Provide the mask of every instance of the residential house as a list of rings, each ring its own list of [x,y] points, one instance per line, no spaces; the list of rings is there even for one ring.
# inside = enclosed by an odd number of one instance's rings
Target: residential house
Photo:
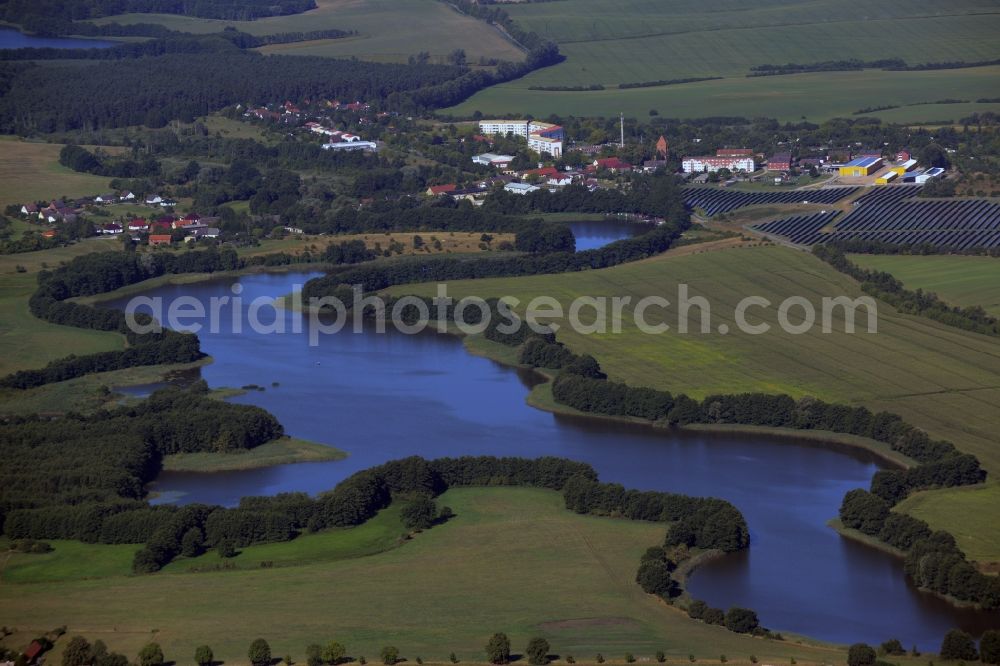
[[[128,222],[127,227],[129,231],[136,232],[144,232],[148,231],[150,225],[145,219],[141,218],[134,218]]]
[[[451,193],[458,189],[456,184],[446,184],[442,185],[429,186],[425,193],[429,196],[439,196]]]
[[[119,200],[118,196],[114,194],[102,194],[94,198],[94,203],[101,204],[103,205],[117,203]]]
[[[148,242],[150,246],[168,245],[171,243],[172,237],[170,234],[151,234],[149,237]]]
[[[123,230],[121,225],[116,223],[109,223],[101,226],[98,230],[98,234],[109,235],[114,235],[121,234]]]
[[[607,170],[615,173],[619,173],[632,170],[633,166],[629,163],[622,160],[617,157],[610,157],[608,158],[601,158],[594,160],[592,166],[597,170]]]
[[[24,656],[26,661],[29,666],[39,663],[40,658],[44,651],[43,645],[37,640],[33,640],[25,651]]]
[[[542,188],[526,183],[519,183],[513,182],[505,185],[504,190],[513,194],[524,195],[536,191]]]
[[[642,170],[648,173],[653,172],[661,168],[666,168],[668,165],[668,161],[664,159],[653,159],[651,160],[645,160],[643,164]]]
[[[149,197],[144,201],[148,205],[160,205],[163,199],[160,195],[154,195]]]
[[[39,211],[38,205],[31,203],[22,205],[20,211],[22,215],[26,215],[28,216],[33,215],[37,215]]]
[[[790,152],[783,152],[781,153],[774,153],[768,161],[767,170],[774,171],[790,171],[792,166],[792,158]]]
[[[131,202],[135,201],[136,197],[134,193],[130,191],[123,192],[120,197],[120,200],[124,202]]]
[[[176,207],[177,203],[176,201],[168,198],[160,201],[159,205],[164,208],[172,207]]]

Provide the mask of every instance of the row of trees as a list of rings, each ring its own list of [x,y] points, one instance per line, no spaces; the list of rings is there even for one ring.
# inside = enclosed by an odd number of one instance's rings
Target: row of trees
[[[933,531],[926,522],[904,514],[890,512],[892,504],[877,495],[857,488],[849,492],[844,498],[839,515],[844,526],[874,537],[906,553],[904,568],[918,586],[940,594],[979,604],[986,608],[1000,608],[1000,579],[979,572],[958,547],[953,536],[945,531]]]
[[[932,293],[919,290],[913,291],[905,288],[902,282],[886,272],[864,269],[851,262],[846,256],[843,249],[837,246],[820,244],[813,247],[814,254],[835,268],[859,281],[864,292],[874,297],[887,302],[902,312],[927,317],[948,325],[986,335],[1000,336],[1000,320],[990,315],[980,306],[951,307]]]

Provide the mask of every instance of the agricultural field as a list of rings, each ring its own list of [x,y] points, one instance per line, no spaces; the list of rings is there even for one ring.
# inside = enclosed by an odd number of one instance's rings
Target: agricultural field
[[[533,85],[604,85],[706,76],[744,76],[754,65],[815,62],[855,58],[868,61],[898,57],[911,64],[948,61],[985,61],[1000,57],[995,35],[1000,26],[1000,15],[995,4],[985,0],[950,3],[946,8],[927,0],[902,5],[874,6],[861,0],[822,4],[800,0],[768,0],[751,4],[728,2],[706,6],[682,1],[630,0],[612,5],[598,0],[569,0],[558,5],[526,4],[511,5],[509,12],[521,25],[559,43],[567,62],[531,76]]]
[[[93,238],[63,248],[34,252],[0,256],[0,370],[0,376],[19,370],[40,367],[53,360],[71,353],[84,354],[120,349],[124,346],[124,337],[114,333],[61,326],[48,323],[34,317],[29,313],[27,302],[36,287],[37,272],[47,266],[51,268],[82,254],[121,248],[120,241],[106,238]],[[25,272],[19,272],[17,266],[24,268]]]
[[[125,575],[131,547],[57,543],[52,555],[12,555],[0,586],[0,623],[17,626],[19,632],[5,641],[11,644],[63,622],[75,633],[103,639],[110,649],[133,655],[150,639],[161,643],[168,660],[187,661],[197,644],[210,643],[218,660],[242,665],[250,641],[261,635],[269,640],[273,653],[304,662],[305,645],[338,639],[353,657],[375,658],[387,639],[380,627],[392,627],[392,642],[406,659],[444,662],[453,650],[462,661],[484,661],[483,646],[493,631],[507,631],[516,653],[535,635],[546,636],[556,653],[590,663],[599,650],[612,662],[623,663],[626,650],[648,660],[659,649],[675,662],[692,654],[703,663],[717,662],[723,652],[733,664],[749,664],[750,655],[777,663],[839,663],[845,658],[841,650],[750,638],[690,620],[684,614],[641,592],[633,577],[642,551],[663,540],[664,525],[576,515],[565,510],[559,493],[527,488],[465,488],[450,490],[437,501],[454,509],[456,518],[400,544],[403,529],[391,506],[366,526],[305,536],[292,542],[247,548],[234,561],[238,570],[188,573],[191,566],[213,569],[220,561],[213,555],[175,563],[159,574],[137,577]],[[64,641],[60,641],[51,659],[57,661]],[[273,568],[260,569],[260,561],[274,562]]]
[[[50,200],[61,196],[72,197],[100,194],[108,189],[109,178],[72,171],[58,162],[61,145],[27,142],[14,137],[0,137],[0,212],[9,204],[19,204],[40,200]]]
[[[902,281],[907,288],[933,292],[950,305],[969,306],[981,306],[994,316],[1000,317],[1000,259],[991,257],[953,256],[849,255],[850,260],[864,268],[888,272]]]
[[[779,330],[776,307],[789,296],[804,296],[821,313],[821,298],[844,295],[854,298],[862,295],[856,283],[810,255],[784,247],[762,246],[663,256],[610,269],[571,274],[450,282],[448,295],[511,296],[521,299],[522,306],[538,295],[553,296],[565,305],[577,296],[631,296],[634,302],[646,295],[661,295],[677,303],[680,283],[688,285],[690,296],[704,296],[710,302],[710,333],[700,334],[700,309],[690,309],[691,334],[677,334],[678,310],[653,308],[646,313],[649,323],[669,323],[672,331],[656,336],[641,333],[626,312],[622,333],[581,334],[564,327],[557,334],[573,351],[593,354],[613,379],[702,397],[715,392],[757,391],[815,397],[891,411],[978,456],[991,474],[1000,471],[1000,455],[995,434],[1000,426],[1000,390],[995,379],[1000,373],[1000,347],[994,339],[948,327],[928,319],[900,314],[884,304],[878,310],[878,333],[866,333],[864,314],[859,312],[858,333],[845,333],[841,311],[834,313],[831,333],[822,333],[819,326],[798,336]],[[747,296],[763,296],[773,304],[766,309],[751,308],[751,321],[771,324],[771,331],[761,336],[736,331],[733,312],[737,303]],[[395,287],[394,292],[433,295],[433,286]],[[723,323],[730,329],[727,335],[717,333]],[[801,322],[801,315],[791,314],[792,323]]]
[[[160,14],[126,14],[107,17],[95,22],[102,23],[158,23],[171,29],[194,33],[218,32],[228,26],[256,35],[331,29],[354,30],[359,35],[341,39],[303,42],[265,47],[262,52],[290,55],[314,55],[343,58],[357,57],[363,60],[405,62],[409,56],[424,51],[429,52],[433,59],[443,61],[454,49],[464,49],[471,62],[475,62],[481,57],[515,60],[523,59],[523,52],[494,29],[484,23],[460,14],[440,0],[317,0],[318,8],[301,14],[265,18],[254,21],[228,21]]]
[[[556,92],[529,90],[529,86],[542,85],[531,79],[536,73],[515,81],[487,88],[460,104],[441,112],[459,116],[471,116],[476,110],[489,115],[528,113],[543,117],[553,114],[564,116],[616,116],[622,112],[631,117],[646,118],[652,109],[667,118],[690,118],[710,116],[772,117],[784,121],[820,121],[834,117],[851,117],[860,109],[890,105],[912,105],[887,110],[894,122],[906,123],[957,118],[962,116],[948,105],[928,105],[916,103],[946,98],[972,100],[994,96],[1000,66],[988,66],[965,69],[910,72],[865,71],[814,73],[754,78],[736,77],[676,85],[620,90],[616,88],[583,92]],[[1000,112],[1000,103],[971,104],[979,112]],[[863,114],[881,118],[882,111]],[[942,114],[941,106],[949,108]]]

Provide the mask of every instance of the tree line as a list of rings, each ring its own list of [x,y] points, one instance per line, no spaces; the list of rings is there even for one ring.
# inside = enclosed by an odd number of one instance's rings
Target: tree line
[[[860,282],[863,291],[871,296],[887,302],[902,312],[926,317],[957,328],[991,336],[1000,336],[1000,320],[990,315],[980,306],[949,306],[934,294],[919,289],[915,291],[906,289],[902,282],[887,272],[864,269],[849,260],[840,246],[819,244],[812,249],[815,255],[836,269]]]

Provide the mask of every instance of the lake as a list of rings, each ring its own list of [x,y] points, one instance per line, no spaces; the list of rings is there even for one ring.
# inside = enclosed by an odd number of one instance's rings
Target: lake
[[[290,491],[321,492],[355,472],[392,459],[418,454],[427,458],[464,455],[561,456],[593,464],[604,482],[619,482],[628,487],[726,498],[743,512],[750,526],[752,545],[748,552],[722,558],[699,568],[688,584],[693,595],[723,609],[736,605],[755,609],[766,627],[842,643],[861,641],[877,644],[893,636],[925,650],[937,649],[945,632],[956,625],[977,634],[996,623],[996,616],[954,607],[909,585],[897,558],[844,539],[827,526],[848,489],[867,486],[878,465],[872,454],[788,438],[683,432],[588,418],[557,416],[529,407],[524,398],[539,376],[466,353],[459,338],[429,332],[417,335],[342,332],[322,337],[318,346],[308,345],[308,322],[299,334],[268,335],[249,333],[243,308],[243,333],[235,334],[228,314],[217,333],[200,332],[203,350],[215,359],[200,372],[212,387],[255,385],[268,387],[233,399],[270,410],[291,435],[336,446],[350,453],[347,460],[213,474],[163,473],[154,485],[162,501],[217,503],[232,506],[242,497]],[[239,278],[245,304],[257,296],[283,296],[316,274],[264,274]],[[190,285],[166,286],[144,294],[169,300],[191,295],[206,303],[214,296],[232,296],[233,278]],[[277,313],[287,324],[304,315],[282,310]],[[124,308],[123,300],[108,305]]]
[[[15,29],[0,26],[0,49],[14,49],[30,47],[43,48],[73,49],[80,48],[106,48],[119,45],[121,42],[93,39],[86,39],[62,37],[44,37],[24,34]]]

